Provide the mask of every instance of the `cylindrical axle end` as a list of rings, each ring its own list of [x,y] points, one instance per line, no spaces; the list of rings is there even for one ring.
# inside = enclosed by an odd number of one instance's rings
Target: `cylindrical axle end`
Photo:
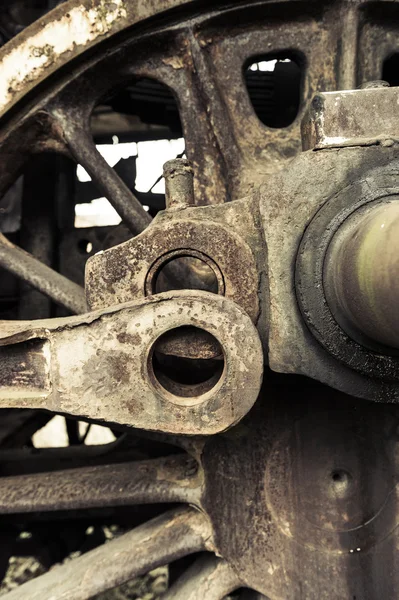
[[[368,205],[348,218],[333,237],[324,264],[324,284],[327,301],[338,323],[351,337],[366,346],[389,353],[389,348],[399,350],[399,200],[395,200],[382,204]],[[386,349],[376,348],[382,344]]]

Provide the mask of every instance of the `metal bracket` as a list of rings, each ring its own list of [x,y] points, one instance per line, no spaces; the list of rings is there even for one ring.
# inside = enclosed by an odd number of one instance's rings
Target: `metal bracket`
[[[391,87],[380,86],[363,89],[317,93],[314,97],[302,122],[302,142],[303,150],[318,149],[351,146],[360,146],[377,144],[388,145],[399,140],[399,87]]]

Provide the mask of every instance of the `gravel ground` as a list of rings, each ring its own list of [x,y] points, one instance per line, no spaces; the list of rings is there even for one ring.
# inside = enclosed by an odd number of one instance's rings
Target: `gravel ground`
[[[144,576],[138,577],[118,588],[96,596],[95,600],[159,600],[168,587],[168,567],[162,567],[154,570]],[[9,567],[5,577],[0,586],[0,597],[22,584],[44,573],[45,569],[35,557],[13,556],[10,560]],[[34,447],[64,447],[68,445],[68,441],[64,419],[60,416],[56,416],[43,428],[33,436]],[[85,443],[89,445],[102,444],[112,442],[115,438],[110,429],[97,425],[91,427]],[[107,538],[110,539],[119,533],[106,528],[104,530]],[[85,432],[87,425],[84,423],[80,423],[81,435]],[[79,553],[75,553],[65,560],[70,560],[79,555]]]
[[[141,577],[136,578],[125,584],[119,587],[96,596],[94,600],[160,600],[163,593],[167,590],[168,584],[168,571],[167,567],[160,567]],[[7,573],[0,587],[0,596],[1,596],[22,584],[44,573],[45,570],[39,562],[33,557],[11,557],[10,564]]]

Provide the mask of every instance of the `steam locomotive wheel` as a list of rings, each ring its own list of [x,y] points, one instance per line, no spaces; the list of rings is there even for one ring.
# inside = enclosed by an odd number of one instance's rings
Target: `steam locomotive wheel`
[[[238,274],[227,270],[192,244],[177,277],[187,276],[197,258],[216,281],[213,288],[182,282],[168,290],[151,287],[150,274],[176,256],[164,251],[170,235],[167,222],[164,240],[154,239],[154,250],[162,248],[146,274],[146,288],[135,289],[133,277],[122,261],[114,259],[103,276],[104,289],[96,288],[90,279],[89,308],[83,288],[83,266],[75,267],[81,233],[73,225],[76,197],[72,192],[77,164],[84,166],[97,190],[111,202],[124,223],[111,231],[90,230],[82,253],[88,256],[125,242],[154,226],[139,197],[98,152],[93,134],[100,103],[115,104],[118,92],[143,79],[167,85],[177,102],[187,157],[194,170],[194,193],[175,186],[167,212],[186,210],[193,238],[201,241],[201,212],[212,205],[220,256],[228,237],[218,215],[226,214],[226,225],[237,224],[232,201],[257,195],[257,188],[288,168],[301,152],[300,124],[315,92],[357,88],[364,81],[382,78],[381,64],[395,53],[399,2],[377,3],[363,0],[324,3],[283,1],[214,2],[211,7],[202,2],[178,0],[68,0],[21,32],[0,50],[0,195],[14,194],[22,173],[24,185],[20,222],[9,239],[0,233],[1,288],[18,290],[15,297],[2,298],[0,389],[0,526],[4,532],[0,561],[4,573],[11,555],[20,552],[38,556],[45,572],[4,595],[8,600],[88,600],[163,565],[170,565],[171,585],[164,600],[224,600],[230,593],[241,600],[356,600],[398,598],[399,576],[395,564],[398,541],[397,477],[399,412],[395,404],[372,403],[340,392],[303,376],[274,373],[265,360],[262,388],[254,402],[263,362],[265,310],[257,307],[257,291],[245,286],[259,266],[239,261],[252,253],[232,235]],[[138,347],[148,333],[143,324],[158,320],[170,319],[179,330],[178,338],[158,337],[140,374],[150,391],[140,398],[140,415],[156,411],[152,427],[129,422],[129,360],[115,364],[120,343]],[[85,385],[74,391],[80,405],[45,403],[68,384],[63,365],[47,359],[61,335],[68,344],[76,331],[82,336],[62,357],[72,361],[91,343],[94,347],[91,370],[84,369]],[[263,105],[250,86],[247,68],[262,61],[295,65],[281,86],[268,74],[269,104]],[[31,437],[55,414],[68,415],[69,447],[36,450]],[[75,419],[111,426],[117,440],[99,447],[85,446]],[[116,337],[113,319],[128,313],[138,327]],[[113,339],[116,345],[112,382],[98,372],[111,363]],[[115,419],[114,389],[119,390],[124,419]],[[105,543],[104,528],[117,525],[122,534]],[[188,162],[171,175],[187,183]],[[172,397],[169,414],[160,408],[159,389],[163,399]],[[197,406],[215,397],[210,416]],[[243,388],[224,391],[233,375]],[[219,330],[206,315],[222,313]],[[131,298],[117,284],[125,278],[129,281]],[[41,367],[42,380],[32,385],[31,375]],[[167,390],[174,372],[185,376]],[[198,339],[186,326],[204,327]],[[278,94],[283,92],[285,113],[279,112]],[[223,398],[229,400],[229,410],[218,412]],[[31,362],[17,362],[24,351]],[[11,382],[24,392],[11,393]],[[252,214],[242,226],[252,228]],[[242,354],[231,350],[234,339]],[[185,410],[194,416],[184,423]],[[224,351],[215,350],[214,337]],[[104,405],[110,418],[101,417]]]

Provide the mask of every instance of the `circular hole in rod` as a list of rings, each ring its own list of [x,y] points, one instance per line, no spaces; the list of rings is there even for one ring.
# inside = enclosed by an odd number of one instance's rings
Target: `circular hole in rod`
[[[182,326],[169,331],[160,336],[154,344],[150,353],[150,371],[156,384],[174,396],[182,398],[195,398],[208,392],[216,386],[222,375],[224,368],[224,354],[221,346],[214,336],[204,330],[191,326]]]
[[[192,250],[177,250],[159,258],[149,271],[146,283],[146,291],[147,295],[156,294],[173,290],[186,289],[194,289],[206,291],[217,294],[224,295],[224,283],[222,275],[215,262],[202,253]]]

